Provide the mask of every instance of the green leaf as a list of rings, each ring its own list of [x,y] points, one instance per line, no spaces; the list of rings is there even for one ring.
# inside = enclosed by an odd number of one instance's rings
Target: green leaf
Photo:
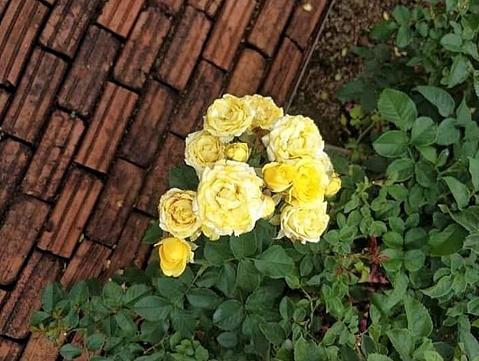
[[[476,96],[479,97],[479,71],[477,70],[475,70],[473,74],[473,84]]]
[[[240,326],[244,318],[244,314],[243,307],[241,303],[235,300],[229,300],[222,303],[216,310],[213,315],[213,323],[218,327],[223,330],[228,331],[234,330]]]
[[[417,146],[416,148],[420,153],[421,155],[425,160],[430,162],[434,164],[435,163],[437,159],[437,155],[436,148],[432,146]]]
[[[479,255],[479,233],[475,233],[468,235],[465,240],[463,246],[464,249],[469,249]]]
[[[423,187],[427,188],[432,187],[437,187],[437,178],[438,174],[435,168],[432,164],[420,161],[415,164],[415,173],[417,182]]]
[[[379,155],[390,158],[394,158],[402,156],[408,151],[408,139],[407,134],[401,131],[388,131],[380,136],[373,144],[374,149]]]
[[[390,121],[403,130],[407,130],[411,128],[417,117],[417,109],[412,99],[404,93],[397,90],[389,89],[385,89],[381,94],[378,103],[378,109],[385,120]]]
[[[229,242],[232,252],[236,259],[240,259],[254,255],[257,249],[257,241],[255,231],[254,231],[238,236],[231,236]]]
[[[261,254],[254,260],[254,264],[258,271],[264,275],[273,278],[281,278],[285,277],[289,275],[293,272],[294,268],[294,261],[290,258],[282,247],[278,245],[274,245]]]
[[[479,191],[479,159],[478,159],[470,157],[468,158],[469,162],[469,171],[475,192]]]
[[[440,88],[433,86],[418,86],[416,89],[431,103],[437,107],[438,111],[441,116],[446,117],[450,116],[453,112],[455,108],[455,102],[451,95],[446,91]]]
[[[316,343],[309,341],[305,340],[303,336],[301,336],[294,342],[294,361],[321,361],[319,347]]]
[[[142,242],[146,244],[155,244],[160,241],[163,235],[163,231],[159,226],[159,225],[158,221],[152,221],[145,234],[142,239]]]
[[[388,167],[386,171],[386,175],[390,178],[395,179],[396,182],[402,182],[410,178],[414,175],[414,162],[409,158],[402,159],[397,159],[392,162]]]
[[[235,333],[231,332],[222,332],[216,338],[218,343],[223,347],[228,348],[232,348],[236,347],[238,341],[237,336]]]
[[[444,360],[441,355],[437,352],[433,351],[425,351],[423,355],[424,359],[424,361],[444,361]]]
[[[236,281],[238,287],[246,291],[254,291],[259,285],[261,281],[262,277],[261,275],[254,266],[252,261],[248,259],[244,259],[239,262],[237,272],[237,277]]]
[[[99,333],[88,336],[86,339],[86,346],[89,351],[95,351],[100,350],[105,340],[105,335],[100,333],[99,335]]]
[[[404,252],[404,266],[408,271],[413,272],[419,271],[424,265],[424,264],[426,257],[425,253],[421,250],[415,249],[411,250],[409,250]]]
[[[396,44],[398,48],[404,48],[408,46],[411,42],[413,38],[413,32],[411,28],[407,25],[403,24],[404,25],[400,25],[396,38]]]
[[[189,302],[193,307],[207,309],[214,309],[218,306],[222,299],[213,291],[209,289],[205,288],[192,288],[187,294],[186,296]]]
[[[58,302],[62,300],[64,293],[61,285],[57,283],[53,283],[46,286],[43,292],[41,297],[43,309],[47,312],[52,313],[54,309]]]
[[[470,332],[461,332],[459,337],[460,341],[464,343],[464,347],[466,355],[471,359],[473,360],[475,358],[479,355],[479,342],[474,335]]]
[[[459,224],[467,230],[472,233],[479,233],[479,206],[473,206],[458,212],[450,212],[451,217]]]
[[[411,133],[411,144],[418,146],[426,146],[434,143],[436,139],[437,128],[434,122],[431,118],[427,117],[420,117],[415,120]]]
[[[357,352],[351,347],[347,345],[344,345],[340,347],[340,349],[341,359],[344,361],[359,361],[363,360],[362,358],[360,359]]]
[[[230,264],[225,264],[221,268],[219,272],[217,281],[216,286],[225,296],[230,297],[232,296],[235,290],[236,280],[236,269]]]
[[[164,277],[153,279],[152,283],[158,291],[158,293],[166,299],[173,303],[177,302],[183,298],[186,292],[187,286],[176,278]]]
[[[210,264],[215,265],[222,266],[226,260],[232,258],[233,254],[228,243],[227,243],[226,239],[223,238],[217,241],[206,241],[204,248],[204,257]]]
[[[392,359],[385,355],[380,354],[376,353],[372,354],[369,354],[367,360],[368,361],[393,361]]]
[[[447,118],[442,121],[439,125],[437,129],[437,133],[436,142],[437,144],[446,146],[449,145],[454,144],[458,142],[460,137],[460,130],[456,127],[457,121],[452,118]]]
[[[445,35],[441,38],[440,43],[446,50],[453,52],[459,53],[463,51],[463,48],[462,39],[461,35],[453,33],[450,33]]]
[[[155,296],[148,296],[143,298],[136,302],[133,309],[142,317],[147,320],[152,321],[162,321],[166,319],[172,310],[172,305],[166,300],[162,298]]]
[[[447,84],[448,88],[452,88],[462,83],[467,79],[471,72],[473,68],[472,64],[467,58],[462,55],[457,55],[459,56],[454,57],[453,63],[451,67],[449,75]]]
[[[267,322],[269,323],[265,323],[259,324],[259,328],[262,333],[266,338],[266,339],[274,345],[280,345],[285,339],[285,333],[283,329],[278,323],[274,322]]]
[[[369,34],[372,39],[378,41],[385,41],[389,39],[395,31],[397,29],[397,25],[395,22],[389,21],[381,21],[375,24],[374,24]]]
[[[430,253],[436,256],[446,256],[454,253],[461,249],[464,241],[468,233],[463,227],[457,224],[452,224],[447,226],[443,231],[430,235],[428,242],[431,248]]]
[[[406,296],[404,300],[404,304],[408,323],[408,329],[412,332],[413,336],[418,338],[427,337],[432,333],[433,327],[432,320],[428,311],[424,305],[418,300],[410,296]]]
[[[392,329],[386,333],[392,344],[400,356],[403,361],[413,361],[411,356],[413,351],[415,347],[415,343],[413,335],[408,329]]]
[[[397,5],[394,9],[392,14],[394,18],[399,24],[403,25],[403,24],[407,25],[410,20],[411,15],[410,11],[407,7],[402,5]]]
[[[79,357],[82,354],[83,350],[81,347],[75,346],[70,343],[67,343],[60,348],[60,354],[67,360],[72,360]]]
[[[451,291],[452,287],[452,276],[448,275],[439,279],[437,283],[434,285],[426,289],[422,290],[423,293],[432,298],[438,298],[442,297],[446,295]]]
[[[468,188],[461,182],[455,178],[451,176],[446,176],[442,178],[446,183],[458,205],[460,210],[468,205],[470,196]]]
[[[198,187],[198,178],[195,171],[192,167],[185,165],[177,167],[171,167],[169,170],[169,184],[170,188],[177,188],[185,190],[192,190],[196,191]]]
[[[124,295],[123,300],[125,304],[134,303],[147,294],[150,290],[150,289],[147,285],[141,284],[134,284],[128,288]]]

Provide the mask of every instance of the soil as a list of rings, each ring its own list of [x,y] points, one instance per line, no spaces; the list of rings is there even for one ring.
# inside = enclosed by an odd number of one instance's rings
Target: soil
[[[410,4],[416,2],[413,0],[335,0],[328,14],[316,45],[299,87],[288,112],[292,114],[301,114],[310,117],[316,121],[326,142],[333,145],[341,146],[348,140],[349,134],[345,127],[340,121],[341,115],[344,111],[342,105],[336,98],[336,92],[346,82],[352,81],[362,70],[362,60],[350,51],[354,46],[365,46],[369,45],[368,32],[372,25],[381,20],[385,12],[390,15],[395,6],[399,4]]]

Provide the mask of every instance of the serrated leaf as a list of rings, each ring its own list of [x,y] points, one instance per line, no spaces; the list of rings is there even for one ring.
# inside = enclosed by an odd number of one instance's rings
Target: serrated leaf
[[[410,296],[406,296],[404,300],[404,305],[408,323],[408,329],[412,332],[413,336],[418,338],[427,337],[432,333],[433,327],[432,320],[428,311],[424,305],[418,300]]]
[[[231,250],[236,259],[240,259],[254,255],[257,249],[257,240],[255,232],[254,231],[238,236],[231,236],[229,242]]]
[[[233,330],[240,326],[244,318],[244,312],[243,307],[241,303],[235,300],[228,300],[219,305],[213,315],[213,323],[222,330],[229,331]]]
[[[451,67],[447,83],[448,88],[452,88],[462,83],[467,79],[471,72],[473,68],[472,64],[467,58],[462,55],[457,55],[459,56],[454,57],[452,66]]]
[[[392,162],[388,167],[386,171],[386,175],[391,178],[395,179],[396,182],[402,182],[410,178],[414,175],[414,162],[409,158],[402,159],[397,159]]]
[[[226,348],[232,348],[236,347],[238,341],[237,336],[235,333],[231,332],[222,332],[216,338],[219,345]]]
[[[413,38],[413,31],[408,25],[404,24],[399,27],[396,38],[396,44],[398,48],[404,48],[408,46],[411,42]]]
[[[215,309],[221,301],[221,299],[213,290],[206,288],[192,288],[187,294],[186,296],[189,302],[192,306],[196,308],[211,309]]]
[[[442,121],[439,125],[437,129],[437,133],[436,142],[437,144],[446,146],[449,145],[454,144],[458,142],[460,137],[460,130],[456,127],[457,121],[452,118],[447,118]]]
[[[254,264],[257,269],[264,275],[273,278],[282,278],[290,275],[293,271],[295,263],[287,254],[283,248],[278,245],[274,245],[261,254],[254,260]]]
[[[305,340],[303,336],[300,336],[298,340],[294,344],[294,361],[321,361],[319,350],[318,351],[319,346],[314,342]]]
[[[146,244],[154,244],[160,241],[163,235],[163,231],[160,227],[158,222],[156,221],[149,226],[144,236],[143,237],[142,242]]]
[[[432,234],[429,238],[428,242],[431,248],[430,253],[436,256],[446,256],[454,253],[461,249],[465,239],[468,233],[463,227],[455,223],[448,226],[443,230],[439,232]]]
[[[169,180],[169,184],[170,188],[177,188],[185,190],[192,190],[196,191],[198,187],[198,178],[195,171],[192,167],[185,165],[177,167],[171,167],[168,172]]]
[[[172,310],[172,305],[166,300],[162,298],[155,296],[148,296],[143,298],[136,302],[133,308],[140,316],[147,320],[152,321],[161,321],[166,319]]]
[[[369,354],[367,360],[368,361],[393,361],[392,359],[385,355],[380,354],[376,353],[372,354]]]
[[[442,178],[446,183],[453,196],[456,201],[460,210],[468,205],[470,196],[468,188],[461,182],[455,178],[451,176],[446,176]]]
[[[79,357],[82,354],[83,350],[82,348],[71,344],[72,343],[69,343],[62,346],[59,351],[62,356],[63,357],[67,360],[72,360]]]
[[[461,35],[453,33],[450,33],[445,35],[441,38],[440,43],[445,49],[450,51],[453,52],[459,53],[463,51],[463,48],[462,39]]]
[[[439,279],[437,283],[434,285],[426,289],[422,290],[423,293],[432,298],[438,298],[442,297],[446,295],[451,291],[452,287],[452,276],[448,275]]]
[[[418,146],[426,146],[434,143],[436,139],[437,128],[434,122],[431,118],[427,117],[420,117],[415,120],[411,132],[411,144]]]
[[[403,361],[413,361],[411,356],[415,346],[414,338],[412,334],[409,330],[405,329],[392,329],[386,333],[392,344],[400,356]]]
[[[380,155],[384,157],[393,158],[399,157],[407,153],[408,149],[408,139],[407,134],[401,131],[388,131],[380,136],[373,144],[375,151]]]
[[[440,88],[433,86],[418,86],[416,89],[432,104],[437,107],[438,111],[441,116],[446,117],[450,116],[453,112],[455,108],[455,102],[451,95],[446,91]]]
[[[451,217],[459,224],[467,230],[472,233],[479,233],[479,206],[472,206],[459,212],[450,212]]]
[[[469,162],[469,172],[471,176],[471,180],[473,184],[475,192],[479,191],[479,159],[478,159],[470,157],[468,158]]]
[[[378,109],[385,120],[387,120],[393,123],[401,129],[406,130],[410,129],[414,123],[417,117],[417,111],[416,106],[411,98],[401,91],[390,89],[385,89],[381,94],[378,103]]]

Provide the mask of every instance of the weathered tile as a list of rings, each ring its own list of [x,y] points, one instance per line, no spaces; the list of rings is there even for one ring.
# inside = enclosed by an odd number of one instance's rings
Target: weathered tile
[[[28,334],[31,316],[41,305],[41,295],[45,286],[57,280],[57,278],[63,266],[63,261],[56,257],[36,251],[34,251],[29,260],[26,266],[22,271],[19,279],[15,287],[0,313],[0,333],[9,337],[16,339],[24,339]]]
[[[154,6],[165,12],[173,15],[177,14],[180,10],[183,4],[184,0],[150,0],[150,6]]]
[[[145,0],[108,0],[103,7],[100,15],[98,19],[98,23],[107,28],[121,37],[127,37],[137,18],[140,11],[144,5]]]
[[[106,267],[106,263],[112,250],[107,247],[86,239],[81,242],[74,256],[70,261],[60,281],[63,286],[67,288],[71,287],[74,284],[82,280],[98,277],[102,270]]]
[[[25,73],[20,82],[19,87],[5,116],[2,126],[2,130],[28,142],[33,143],[37,137],[47,117],[47,114],[52,104],[66,69],[66,63],[59,58],[51,54],[37,48],[34,52],[30,60]]]
[[[56,194],[65,173],[69,165],[85,127],[83,123],[80,119],[72,119],[69,113],[57,110],[51,117],[47,128],[31,162],[22,184],[23,191],[28,194],[34,195],[44,200],[51,200]]]
[[[5,222],[0,229],[0,265],[0,285],[9,285],[15,282],[20,271],[38,237],[50,210],[49,205],[32,197],[18,199],[10,208],[5,218]]]
[[[223,2],[223,0],[188,0],[188,4],[198,9],[199,10],[203,11],[210,17],[214,17],[218,9],[219,9]]]
[[[58,347],[55,347],[52,342],[44,337],[32,336],[27,343],[23,352],[22,355],[21,361],[56,361],[59,353]]]
[[[244,32],[248,24],[256,4],[254,0],[226,0],[219,17],[216,21],[211,35],[208,41],[205,49],[203,53],[203,57],[221,68],[225,70],[229,70],[231,66],[238,47],[243,37]]]
[[[10,94],[6,91],[2,89],[0,89],[0,125],[1,123],[1,119],[3,119],[3,115],[6,110],[8,102],[10,98]]]
[[[10,4],[5,13],[0,24],[0,84],[16,86],[21,72],[28,58],[41,24],[49,9],[38,1],[32,0],[14,0]],[[0,1],[0,18],[3,11],[2,10],[6,3],[5,1]]]
[[[20,355],[23,348],[21,344],[8,340],[0,336],[0,360],[11,361],[17,360],[17,359]]]
[[[141,88],[146,80],[149,72],[155,61],[166,36],[171,26],[171,18],[164,14],[155,8],[147,8],[149,9],[141,13],[114,69],[114,78],[121,83],[130,87],[137,89]]]
[[[229,83],[226,92],[238,96],[242,96],[256,93],[260,85],[263,78],[267,63],[266,59],[258,52],[249,48],[245,48],[242,52],[229,81]]]
[[[181,90],[185,87],[192,73],[198,59],[211,26],[210,22],[203,13],[194,9],[193,7],[187,6],[180,22],[175,29],[175,34],[158,71],[158,76],[167,83],[176,88]]]
[[[169,133],[166,138],[162,146],[160,154],[151,168],[135,207],[153,216],[157,217],[157,206],[160,195],[166,191],[168,187],[168,169],[172,166],[177,166],[184,163],[184,141],[173,134]]]
[[[271,96],[279,106],[285,105],[291,95],[295,84],[298,78],[302,59],[302,53],[296,45],[288,38],[284,38],[280,48],[274,60],[267,77],[263,85],[262,93]]]
[[[40,42],[47,47],[65,55],[72,59],[90,20],[96,10],[99,0],[57,0],[56,4],[44,28],[40,38]]]
[[[31,152],[29,148],[19,142],[9,139],[0,140],[0,214],[2,213],[9,199],[14,193],[17,185],[25,171],[31,156]]]
[[[311,36],[318,25],[328,0],[310,0],[308,2],[312,7],[312,11],[306,12],[301,4],[297,4],[292,18],[286,31],[286,35],[292,39],[302,50],[308,45],[308,42],[313,40]]]
[[[88,30],[85,41],[83,41],[77,56],[74,61],[73,65],[59,93],[58,101],[61,106],[67,109],[75,112],[85,117],[91,115],[93,108],[96,103],[120,45],[120,41],[106,31],[95,26],[91,26]]]
[[[138,112],[127,133],[119,149],[120,156],[132,162],[141,166],[146,167],[150,165],[159,147],[161,136],[170,122],[175,103],[175,97],[173,92],[167,87],[156,81],[153,80],[148,83],[141,99]]]
[[[108,83],[81,145],[80,149],[75,159],[76,162],[95,170],[106,173],[114,156],[129,119],[134,109],[138,96],[134,93],[124,88],[112,83]]]
[[[73,251],[83,232],[84,227],[96,202],[102,188],[102,182],[94,176],[84,171],[77,169],[72,169],[68,177],[43,234],[38,244],[39,248],[53,253],[62,257],[68,258],[72,256]]]
[[[109,246],[116,244],[143,183],[143,175],[144,171],[140,168],[122,159],[118,159],[113,166],[108,180],[86,229],[86,236],[90,239],[94,240]]]
[[[185,136],[193,130],[197,128],[202,119],[207,108],[220,94],[224,80],[224,73],[219,69],[213,65],[205,61],[201,61],[199,64],[192,80],[192,84],[188,92],[178,105],[178,111],[174,117],[169,130],[181,136]]]
[[[252,29],[248,38],[248,42],[264,52],[267,56],[272,56],[277,45],[278,44],[284,29],[295,3],[295,0],[267,0],[264,5]]]

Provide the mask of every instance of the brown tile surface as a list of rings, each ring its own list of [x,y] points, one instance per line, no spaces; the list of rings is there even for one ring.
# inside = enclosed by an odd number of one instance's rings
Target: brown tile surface
[[[25,171],[31,156],[31,152],[29,148],[19,142],[9,139],[0,140],[0,215],[6,207],[7,202],[15,191],[18,182],[19,182]]]
[[[110,171],[110,176],[101,195],[86,229],[86,237],[109,246],[116,244],[143,183],[143,177],[144,171],[137,166],[124,160],[118,159]]]
[[[147,78],[147,76],[156,59],[160,49],[169,30],[171,25],[171,18],[164,14],[155,8],[147,8],[149,9],[141,13],[114,69],[114,78],[121,83],[128,86],[136,89],[141,88]]]
[[[82,45],[70,71],[60,91],[58,101],[61,106],[69,110],[74,111],[85,117],[90,115],[96,102],[120,45],[118,40],[105,30],[92,26],[88,30],[85,40]]]
[[[10,0],[0,0],[0,17],[4,14],[4,10],[5,11]]]
[[[302,49],[306,48],[309,42],[313,40],[312,35],[317,26],[328,0],[311,0],[307,1],[312,5],[312,12],[306,12],[300,4],[297,5],[292,18],[287,28],[286,35],[289,37]]]
[[[19,77],[24,65],[33,46],[35,38],[40,29],[40,25],[47,14],[47,7],[34,0],[14,0],[7,9],[0,24],[0,84],[16,86]],[[2,1],[0,1],[0,17],[2,12]]]
[[[208,16],[213,17],[216,13],[222,4],[224,0],[188,0],[188,4],[200,10],[205,12]]]
[[[4,131],[28,142],[34,142],[38,135],[45,121],[46,116],[53,101],[66,69],[66,63],[59,58],[51,54],[37,48],[34,52],[27,67],[26,72],[21,81],[18,89],[5,116],[2,126]]]
[[[145,0],[108,0],[103,7],[101,11],[101,14],[98,19],[98,23],[107,28],[121,37],[127,37],[136,20],[139,13],[145,3]]]
[[[108,83],[89,127],[75,161],[87,167],[102,172],[107,172],[111,162],[114,156],[129,119],[134,109],[138,96],[134,93],[126,89],[112,83]]]
[[[143,167],[147,167],[151,164],[160,144],[161,136],[170,122],[170,118],[175,104],[175,97],[173,91],[164,85],[156,81],[152,80],[146,86],[140,103],[138,112],[119,149],[119,155],[128,160]]]
[[[179,12],[184,2],[184,0],[150,0],[150,5],[153,6],[157,7],[161,10],[168,13],[173,14],[175,14]]]
[[[0,360],[4,360],[6,361],[11,360],[15,360],[20,354],[22,350],[22,345],[13,341],[8,340],[0,337]]]
[[[68,177],[58,200],[41,238],[38,244],[40,249],[49,251],[57,255],[67,258],[71,257],[73,251],[83,232],[83,228],[86,223],[95,204],[102,188],[102,182],[92,175],[84,171],[77,169],[73,169],[70,173]]]
[[[0,285],[9,285],[16,281],[18,275],[31,250],[39,235],[50,210],[49,205],[34,198],[30,197],[21,199],[14,203],[10,208],[6,216],[5,221],[0,230],[0,263],[2,266],[0,269]]]
[[[41,293],[46,285],[56,281],[62,267],[63,262],[59,259],[53,256],[34,251],[20,276],[19,280],[7,301],[3,307],[0,314],[0,332],[4,335],[17,339],[21,339],[27,337],[31,317],[34,312],[41,306]]]
[[[46,23],[40,38],[41,43],[47,47],[72,58],[84,34],[90,19],[95,13],[99,0],[57,0],[55,6]]]
[[[52,342],[44,337],[38,337],[32,336],[27,343],[23,352],[22,355],[21,361],[56,361],[58,354],[58,347],[55,347]]]
[[[158,76],[164,81],[174,87],[181,90],[185,87],[192,73],[205,41],[211,26],[210,22],[204,14],[190,6],[187,6],[179,24],[175,30],[175,35],[168,49],[161,65],[158,71]]]
[[[168,186],[168,169],[172,166],[177,166],[184,163],[184,141],[173,134],[168,133],[162,146],[160,154],[151,168],[149,175],[146,180],[135,207],[155,217],[158,217],[157,206],[160,195],[165,192]]]
[[[216,98],[220,96],[221,89],[224,81],[224,75],[222,71],[213,65],[205,61],[201,61],[197,68],[189,91],[184,98],[180,101],[177,112],[173,119],[170,130],[181,136],[185,136],[197,127],[201,121],[207,108]]]
[[[203,53],[203,57],[225,70],[229,70],[236,53],[237,48],[240,43],[250,19],[256,4],[254,0],[225,0],[225,3],[212,31],[212,34],[209,39]]]
[[[149,257],[151,250],[150,246],[141,242],[143,236],[150,225],[151,218],[138,212],[132,212],[130,215],[116,247],[113,251],[108,268],[101,276],[102,279],[107,279],[113,276],[116,271],[131,266],[138,267],[142,267]]]
[[[248,38],[248,42],[260,49],[268,56],[272,56],[275,49],[281,37],[284,28],[287,22],[296,0],[267,0],[260,12],[259,16],[254,25]]]
[[[74,256],[69,263],[69,264],[61,278],[60,282],[64,287],[68,288],[72,286],[73,284],[82,280],[98,277],[102,271],[106,268],[107,262],[111,253],[111,249],[107,247],[87,239],[84,239],[79,246]]]
[[[262,81],[267,64],[266,59],[258,52],[249,48],[245,48],[241,54],[230,79],[226,92],[238,96],[242,96],[256,93]]]
[[[278,105],[282,106],[286,103],[292,91],[299,72],[302,59],[302,53],[298,47],[293,42],[287,38],[284,39],[269,72],[261,92],[272,97]]]
[[[0,89],[0,119],[1,119],[2,119],[3,115],[6,110],[8,102],[10,98],[10,94],[7,91]],[[1,124],[1,120],[0,121],[0,125]]]
[[[51,200],[56,194],[65,173],[70,163],[78,143],[83,133],[85,127],[83,123],[80,119],[73,119],[68,113],[57,110],[51,116],[48,126],[36,151],[23,181],[22,186],[23,191],[28,194],[33,195],[47,201]]]

